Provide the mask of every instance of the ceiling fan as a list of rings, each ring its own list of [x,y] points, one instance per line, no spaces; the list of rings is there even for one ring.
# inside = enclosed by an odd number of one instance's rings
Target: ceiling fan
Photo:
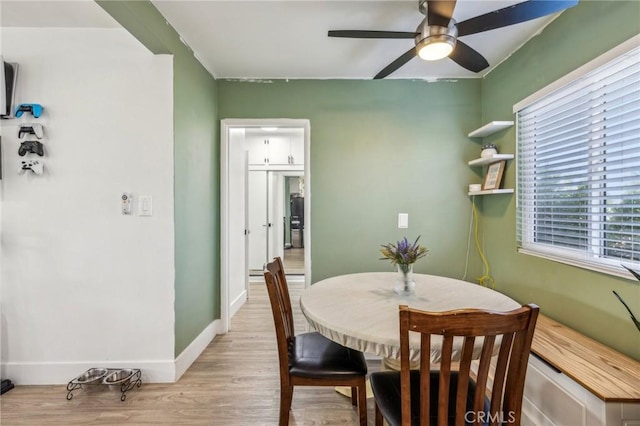
[[[393,61],[377,74],[373,79],[381,79],[394,72],[416,56],[426,60],[436,60],[448,57],[461,66],[473,72],[479,72],[490,66],[485,58],[478,52],[457,38],[464,36],[474,34],[528,21],[561,11],[577,4],[579,0],[530,0],[478,16],[458,23],[452,18],[457,0],[418,0],[419,11],[426,16],[414,32],[351,30],[333,30],[328,32],[328,37],[378,39],[415,39],[415,46]]]

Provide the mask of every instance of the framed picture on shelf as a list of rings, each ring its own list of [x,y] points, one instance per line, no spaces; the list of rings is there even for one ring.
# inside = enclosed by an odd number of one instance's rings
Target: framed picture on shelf
[[[482,190],[491,190],[500,188],[503,174],[506,162],[505,160],[497,162],[488,165],[483,182]]]

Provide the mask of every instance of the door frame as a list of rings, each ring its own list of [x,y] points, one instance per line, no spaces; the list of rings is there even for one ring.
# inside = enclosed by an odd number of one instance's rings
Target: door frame
[[[221,170],[220,202],[221,206],[221,238],[220,259],[221,263],[220,282],[221,330],[222,334],[228,332],[230,323],[229,273],[233,260],[229,250],[230,236],[228,232],[230,220],[238,219],[238,212],[229,212],[229,171],[233,165],[229,162],[229,129],[234,128],[261,127],[295,127],[304,129],[304,160],[305,200],[304,199],[305,219],[304,244],[305,248],[305,287],[309,287],[311,280],[311,190],[310,167],[310,121],[306,119],[222,119],[221,124],[221,150],[220,154]]]

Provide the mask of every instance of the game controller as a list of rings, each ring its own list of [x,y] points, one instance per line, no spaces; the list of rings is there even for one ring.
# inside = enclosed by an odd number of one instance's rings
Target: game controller
[[[21,139],[23,134],[30,134],[35,135],[38,139],[42,139],[44,135],[42,124],[32,123],[19,124],[18,134],[18,138]]]
[[[42,157],[44,154],[43,144],[37,141],[25,141],[21,143],[21,144],[18,152],[19,156],[23,156],[29,153],[34,153]]]
[[[21,104],[16,107],[15,117],[20,117],[26,112],[30,112],[34,118],[39,118],[42,113],[43,109],[44,109],[42,105],[38,104]]]
[[[31,160],[27,161],[23,161],[21,162],[21,166],[18,172],[19,174],[23,174],[26,170],[30,170],[36,174],[40,176],[43,172],[43,170],[44,166],[42,162],[37,160]]]

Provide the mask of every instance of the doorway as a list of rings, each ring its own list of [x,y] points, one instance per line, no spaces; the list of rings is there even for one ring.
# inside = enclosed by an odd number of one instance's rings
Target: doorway
[[[285,204],[284,225],[284,254],[283,261],[284,267],[288,274],[295,275],[304,274],[304,255],[305,251],[304,238],[305,221],[304,200],[305,196],[304,175],[299,175],[289,176],[285,174],[284,181],[284,195],[283,200]]]
[[[247,201],[249,237],[248,241],[249,275],[262,278],[264,265],[277,256],[282,258],[287,275],[304,275],[304,172],[289,170],[280,171],[262,170],[252,170],[249,165],[248,176],[248,196]]]
[[[310,125],[308,120],[292,119],[224,119],[221,125],[221,333],[229,330],[231,318],[249,296],[250,269],[259,278],[262,274],[261,254],[253,260],[250,250],[252,241],[262,240],[265,263],[277,255],[283,259],[288,274],[298,273],[308,287],[311,279],[310,254],[310,170],[309,163]],[[259,187],[264,188],[262,195],[252,201],[252,191],[250,186],[253,181]],[[262,217],[251,225],[251,208],[259,205]],[[292,143],[297,132],[300,136],[302,144]],[[292,198],[296,199],[294,208],[295,218],[291,215]],[[288,260],[290,265],[297,266],[290,271],[286,267]],[[292,187],[296,195],[292,197]],[[269,191],[272,196],[269,202]]]

